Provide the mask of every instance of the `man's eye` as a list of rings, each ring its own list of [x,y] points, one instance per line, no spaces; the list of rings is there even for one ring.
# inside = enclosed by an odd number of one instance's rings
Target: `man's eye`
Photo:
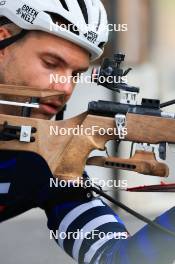
[[[48,68],[55,68],[56,66],[56,64],[48,61],[43,60],[44,65]]]

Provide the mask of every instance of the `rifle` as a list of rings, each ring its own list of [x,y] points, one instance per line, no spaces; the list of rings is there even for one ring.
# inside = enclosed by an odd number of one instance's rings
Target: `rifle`
[[[33,87],[25,87],[0,85],[0,94],[17,95],[23,97],[30,97],[28,103],[20,103],[4,101],[0,101],[0,103],[23,106],[21,116],[0,115],[0,149],[7,150],[29,151],[34,152],[42,156],[48,164],[54,176],[62,180],[76,180],[81,178],[86,164],[135,171],[144,174],[164,177],[168,177],[168,166],[162,162],[158,161],[154,153],[155,149],[151,144],[158,145],[159,157],[164,161],[166,157],[166,143],[175,144],[175,114],[162,111],[161,108],[174,104],[175,100],[161,104],[159,100],[143,98],[141,105],[137,104],[136,99],[139,92],[139,88],[130,86],[125,82],[116,82],[114,77],[121,78],[126,76],[131,69],[124,71],[119,67],[125,56],[121,54],[116,54],[113,59],[104,59],[102,66],[98,69],[94,69],[92,73],[92,78],[96,83],[121,94],[121,102],[104,101],[90,102],[87,111],[75,117],[61,121],[50,121],[31,118],[31,108],[39,108],[40,100],[46,99],[52,96],[63,96],[65,95],[57,91],[44,90],[38,92],[38,89]],[[136,150],[135,155],[127,159],[122,159],[118,157],[88,157],[93,150],[105,150],[105,145],[110,140],[114,140],[119,143],[122,141],[128,141],[141,144],[141,150]],[[142,220],[174,236],[175,234],[164,229],[113,199],[109,196],[93,186],[92,190],[108,199],[137,217]],[[73,133],[74,129],[83,128],[83,132],[93,128],[94,124],[96,127],[92,134],[81,133],[79,136]],[[60,135],[51,132],[58,130],[60,127],[68,130],[72,129],[70,134],[66,135]],[[110,76],[114,78],[112,82],[107,81]],[[103,77],[104,82],[100,82],[100,77]]]
[[[160,101],[153,99],[147,99],[143,98],[141,105],[137,105],[136,101],[136,97],[139,92],[139,88],[130,86],[125,83],[108,82],[102,83],[99,81],[101,76],[106,80],[109,76],[116,77],[121,77],[126,76],[130,69],[124,72],[119,66],[124,59],[124,55],[118,54],[114,56],[114,60],[108,59],[104,59],[103,63],[100,69],[93,70],[92,77],[98,85],[102,85],[106,87],[122,94],[122,98],[121,102],[102,101],[90,102],[88,106],[88,111],[69,119],[61,121],[50,121],[31,118],[29,109],[35,107],[39,107],[40,100],[46,99],[50,96],[63,96],[63,94],[57,91],[45,90],[40,91],[33,87],[25,87],[0,85],[0,94],[17,95],[23,97],[30,96],[28,103],[18,104],[23,107],[22,116],[10,116],[0,114],[0,149],[30,151],[35,152],[42,156],[48,164],[53,174],[60,179],[65,180],[77,180],[77,177],[81,178],[85,165],[93,165],[135,171],[143,174],[163,177],[167,177],[169,172],[168,166],[162,162],[166,157],[166,143],[175,144],[175,114],[162,111]],[[118,142],[125,141],[129,141],[133,143],[140,143],[140,149],[137,149],[134,155],[126,160],[119,157],[88,157],[93,150],[105,150],[105,145],[110,140],[114,140]],[[84,133],[87,129],[91,129],[95,126],[96,129],[89,136],[85,133],[75,136],[72,129],[83,128]],[[71,128],[72,132],[67,135],[59,135],[57,131],[61,128],[69,130]],[[150,145],[155,144],[159,145],[158,150],[161,162],[157,160],[154,152],[156,148]],[[2,103],[10,104],[10,102],[6,102],[0,101]],[[168,106],[169,102],[162,106]],[[110,134],[108,132],[110,127]]]

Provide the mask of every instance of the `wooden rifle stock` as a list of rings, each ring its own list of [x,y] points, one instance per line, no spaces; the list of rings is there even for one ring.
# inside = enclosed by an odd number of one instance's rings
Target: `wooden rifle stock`
[[[50,131],[51,127],[56,129],[57,128],[71,129],[83,125],[84,129],[93,127],[94,124],[100,128],[104,128],[106,129],[110,127],[113,128],[115,127],[115,122],[113,118],[106,118],[94,116],[88,115],[86,112],[78,116],[67,120],[59,121],[50,121],[38,119],[19,117],[10,116],[6,115],[0,115],[0,123],[2,128],[5,121],[11,126],[31,126],[37,129],[36,133],[32,134],[33,137],[35,137],[35,142],[26,143],[18,141],[16,139],[8,141],[0,141],[0,149],[30,151],[35,152],[42,156],[47,162],[53,174],[61,179],[67,180],[70,179],[74,180],[81,177],[84,169],[85,164],[90,152],[95,149],[104,150],[105,144],[108,140],[117,138],[115,135],[107,135],[102,136],[97,133],[92,136],[80,135],[76,136],[72,134],[66,135],[51,135]]]
[[[8,85],[0,84],[0,94],[2,95],[6,95],[23,97],[29,97],[44,98],[56,96],[61,96],[65,94],[56,90],[47,89],[39,90],[39,89],[35,87],[21,86]]]
[[[168,177],[169,173],[169,170],[167,165],[163,163],[157,161],[154,152],[140,151],[137,150],[134,155],[134,156],[128,159],[125,159],[117,157],[102,157],[96,156],[92,157],[87,160],[87,165],[92,165],[104,167],[108,168],[119,169],[138,172],[139,173],[146,175],[158,176],[163,177]]]
[[[35,152],[42,156],[47,162],[53,174],[60,179],[69,180],[74,180],[81,177],[89,155],[94,150],[104,150],[106,142],[110,140],[118,140],[119,138],[115,134],[109,135],[110,134],[101,135],[97,132],[93,135],[89,136],[85,135],[74,135],[72,134],[63,136],[61,135],[50,135],[50,127],[69,128],[75,128],[77,125],[86,128],[96,126],[100,129],[102,128],[106,130],[110,128],[116,129],[115,118],[92,115],[90,115],[86,112],[80,115],[70,119],[62,121],[50,121],[38,119],[18,117],[4,115],[0,115],[0,123],[2,127],[5,121],[10,125],[15,126],[31,126],[37,129],[36,133],[33,135],[35,138],[35,142],[27,143],[21,142],[15,139],[8,141],[0,141],[0,149],[31,151]],[[175,143],[175,120],[173,119],[134,114],[126,114],[127,128],[127,134],[124,140],[127,141],[138,142],[143,143],[144,142],[152,144],[157,144],[162,142]]]

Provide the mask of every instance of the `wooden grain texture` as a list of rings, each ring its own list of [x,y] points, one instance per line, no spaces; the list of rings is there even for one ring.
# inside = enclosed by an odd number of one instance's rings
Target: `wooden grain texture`
[[[119,140],[118,136],[114,134],[109,135],[106,133],[101,136],[99,132],[101,128],[106,130],[109,128],[116,129],[115,118],[90,115],[86,112],[73,118],[61,121],[50,121],[39,119],[9,116],[7,115],[0,115],[0,128],[6,121],[10,125],[19,126],[23,125],[37,128],[37,133],[32,135],[37,139],[34,143],[24,143],[16,140],[6,141],[0,141],[0,149],[31,151],[35,152],[42,156],[47,162],[53,174],[60,179],[64,179],[66,180],[71,179],[73,180],[81,177],[88,157],[92,150],[96,149],[101,150],[105,150],[105,144],[110,140]],[[154,144],[162,142],[168,142],[175,143],[175,120],[149,116],[144,116],[131,114],[127,114],[127,125],[128,133],[125,140],[136,142],[145,142]],[[71,133],[67,136],[50,134],[50,127],[69,128],[75,128],[82,125],[84,129],[94,126],[99,128],[94,135],[75,135]]]
[[[51,89],[46,89],[40,90],[39,88],[35,87],[22,86],[8,85],[0,84],[0,95],[7,95],[16,96],[25,97],[23,96],[30,97],[44,98],[47,97],[58,96],[65,95],[63,94],[65,93],[61,92]]]
[[[128,133],[127,137],[126,137],[128,141],[140,142],[143,143],[143,142],[153,144],[158,144],[162,142],[175,143],[175,119],[157,117],[155,116],[142,115],[134,114],[127,114],[127,129]]]
[[[31,143],[20,142],[17,140],[4,141],[0,141],[0,149],[13,150],[31,151],[37,153],[43,157],[47,162],[53,174],[55,174],[55,170],[57,166],[58,161],[60,158],[62,153],[66,148],[68,144],[72,137],[72,135],[68,136],[64,136],[50,135],[50,126],[56,127],[54,126],[65,127],[73,127],[82,122],[82,120],[86,114],[82,114],[77,117],[68,120],[62,121],[50,121],[39,119],[16,117],[5,115],[0,115],[0,121],[1,127],[4,122],[7,121],[9,125],[16,126],[20,126],[22,125],[27,126],[31,126],[37,128],[37,132],[31,135],[35,137],[35,142]]]
[[[37,132],[32,135],[37,140],[33,143],[27,143],[16,141],[18,140],[2,141],[0,143],[0,149],[15,150],[32,151],[37,153],[43,157],[47,162],[53,174],[61,179],[77,179],[77,177],[81,177],[86,163],[86,160],[90,152],[95,149],[103,150],[107,141],[116,137],[117,136],[112,135],[112,136],[107,135],[101,136],[97,133],[93,136],[88,136],[82,135],[76,136],[72,134],[63,136],[61,135],[50,135],[50,127],[69,128],[74,128],[78,125],[83,125],[84,128],[90,127],[94,125],[104,128],[115,127],[115,123],[113,118],[106,118],[88,115],[86,112],[78,116],[67,120],[59,121],[50,121],[38,119],[19,117],[10,116],[6,115],[0,115],[0,124],[1,128],[5,121],[10,125],[15,126],[22,126],[20,125],[31,126],[37,128]]]
[[[87,165],[92,165],[109,168],[126,170],[130,171],[133,171],[146,175],[158,176],[163,177],[168,177],[169,173],[169,170],[167,165],[163,163],[157,161],[154,153],[150,152],[142,151],[136,151],[134,156],[128,159],[121,158],[117,157],[102,157],[98,156],[89,158],[87,161]]]
[[[76,136],[72,136],[72,137],[67,146],[62,153],[58,161],[56,170],[55,174],[63,179],[71,179],[73,180],[78,178],[76,177],[81,177],[82,173],[83,173],[87,158],[91,152],[96,149],[99,150],[104,150],[106,142],[110,140],[117,138],[115,135],[110,135],[106,134],[102,136],[97,132],[96,134],[89,136],[84,135]],[[103,117],[99,117],[92,115],[87,115],[81,124],[85,129],[94,126],[94,125],[104,129],[111,128],[115,128],[115,123],[113,118]]]

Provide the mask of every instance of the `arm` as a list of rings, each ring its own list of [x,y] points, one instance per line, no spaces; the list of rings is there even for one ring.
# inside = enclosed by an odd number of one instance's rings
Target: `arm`
[[[62,195],[66,195],[66,189],[64,192],[60,190],[57,194],[60,194],[60,204],[57,205],[47,210],[48,220],[48,225],[51,230],[57,230],[59,229],[60,233],[64,231],[63,226],[66,220],[69,219],[68,228],[69,232],[75,232],[77,224],[78,228],[84,226],[88,226],[90,222],[94,222],[95,226],[93,229],[97,230],[95,233],[95,239],[91,240],[83,239],[78,250],[74,251],[74,257],[77,261],[77,256],[84,260],[85,258],[92,259],[92,263],[98,263],[95,259],[99,259],[100,263],[112,264],[115,263],[124,263],[141,264],[137,261],[143,258],[145,264],[165,264],[172,263],[168,261],[174,259],[174,239],[163,234],[157,233],[150,228],[148,226],[141,230],[134,236],[126,240],[107,239],[103,244],[98,237],[98,232],[126,232],[125,227],[113,211],[99,199],[89,200],[81,192],[77,190],[73,193],[70,192],[72,197],[67,196],[67,202],[63,202]],[[36,206],[32,203],[29,195],[28,200],[25,200],[22,207],[14,207],[13,202],[9,208],[14,209],[5,211],[5,217],[11,218],[12,217],[11,213],[19,214]],[[174,207],[171,211],[159,218],[159,223],[173,231],[175,229],[174,225],[175,221],[175,210]],[[78,241],[72,238],[70,239],[65,239],[61,243],[63,249],[72,256],[71,247],[73,250],[73,245]],[[76,212],[77,212],[75,219],[70,216]],[[3,210],[0,216],[4,216]],[[75,200],[75,193],[77,193],[77,197]],[[112,259],[109,259],[109,255],[111,255]],[[20,208],[20,212],[16,209]],[[83,212],[83,208],[87,210]],[[74,221],[74,225],[70,224]],[[61,222],[62,222],[62,226],[60,227]],[[104,221],[103,223],[100,219]]]
[[[126,239],[128,233],[123,223],[115,212],[100,199],[92,198],[92,199],[85,201],[78,200],[80,201],[69,202],[59,205],[55,206],[49,211],[47,211],[48,221],[48,225],[49,229],[53,232],[58,235],[56,240],[59,246],[63,248],[71,257],[75,259],[77,263],[89,263],[99,256],[104,249],[111,245],[112,242],[117,239],[111,239],[115,233],[117,237],[117,234],[122,239]],[[119,237],[117,240],[120,241]],[[75,233],[77,237],[74,236]],[[107,236],[105,239],[105,235]],[[100,238],[104,237],[104,239]]]
[[[90,232],[95,231],[93,239],[83,238],[79,240],[70,235],[70,239],[58,239],[58,244],[71,256],[79,263],[102,263],[111,264],[116,263],[123,264],[137,264],[138,260],[142,259],[144,264],[167,264],[175,258],[174,247],[175,243],[175,239],[162,233],[158,233],[154,230],[147,226],[139,231],[135,236],[129,237],[126,241],[126,228],[118,216],[104,202],[99,199],[95,199],[87,192],[81,188],[63,188],[59,187],[55,189],[48,188],[50,178],[52,175],[46,163],[37,155],[33,153],[22,153],[22,155],[14,151],[11,155],[6,157],[4,153],[0,152],[1,161],[0,166],[1,179],[0,183],[11,183],[6,193],[0,193],[0,203],[1,207],[0,216],[0,222],[20,214],[32,208],[39,206],[45,209],[48,217],[48,227],[54,231],[59,230],[59,234],[62,232],[75,232],[79,229]],[[175,208],[173,208],[155,221],[175,232]],[[103,240],[98,237],[101,232],[108,233],[114,233]],[[113,238],[113,234],[119,233],[123,233],[120,239]]]
[[[171,263],[175,258],[175,238],[160,232],[147,225],[134,235],[126,239],[124,235],[127,231],[124,225],[118,216],[104,202],[99,199],[95,199],[85,202],[73,202],[65,203],[61,205],[55,206],[49,211],[47,211],[48,221],[48,226],[51,230],[58,231],[58,236],[57,243],[73,258],[79,263],[83,264],[87,263],[96,264],[124,264],[166,264]],[[170,229],[171,231],[175,231],[175,207],[174,207],[157,218],[155,221],[165,227]],[[117,234],[115,232],[123,232],[123,236],[118,239],[114,238],[113,236],[102,239],[100,238],[101,232]],[[70,236],[68,240],[69,233],[78,231],[76,229],[83,229],[84,238],[76,239]],[[91,239],[85,238],[87,231],[92,233]],[[59,237],[62,233],[66,233],[67,237],[63,239]],[[93,233],[95,234],[95,238],[93,237]]]

